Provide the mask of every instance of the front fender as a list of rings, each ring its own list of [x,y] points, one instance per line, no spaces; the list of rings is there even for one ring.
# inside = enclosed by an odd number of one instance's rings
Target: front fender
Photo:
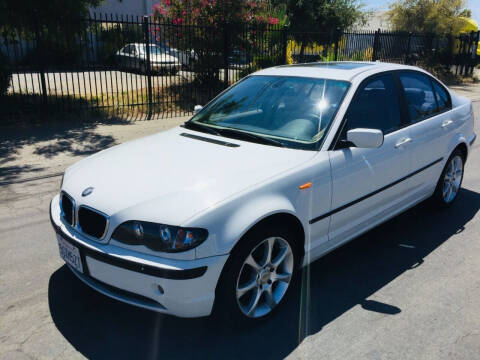
[[[265,193],[263,194],[253,194],[247,198],[244,197],[235,201],[229,203],[202,217],[199,221],[204,224],[209,224],[209,239],[204,243],[196,248],[196,258],[199,258],[229,253],[237,242],[242,236],[256,224],[263,219],[275,214],[290,214],[298,218],[302,224],[305,234],[307,227],[302,218],[306,217],[299,215],[296,209],[307,209],[308,193],[299,193],[299,195],[295,200],[296,204],[290,199],[280,193]],[[304,206],[299,206],[298,201],[305,202]]]

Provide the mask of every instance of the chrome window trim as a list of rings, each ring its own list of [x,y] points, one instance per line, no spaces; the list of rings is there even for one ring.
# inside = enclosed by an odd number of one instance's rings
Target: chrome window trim
[[[90,239],[97,241],[102,240],[104,240],[106,235],[107,234],[110,222],[110,216],[98,210],[86,205],[81,205],[76,209],[75,213],[76,223],[75,229],[83,235]],[[79,224],[78,218],[78,213],[81,208],[84,208],[94,212],[104,217],[106,220],[105,228],[103,233],[101,237],[98,238],[90,235],[83,232]]]

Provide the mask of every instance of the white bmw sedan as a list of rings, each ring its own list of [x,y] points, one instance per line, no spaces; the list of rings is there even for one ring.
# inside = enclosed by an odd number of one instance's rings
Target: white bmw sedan
[[[124,302],[163,313],[184,317],[208,316],[214,309],[237,319],[258,319],[268,315],[284,301],[300,268],[372,228],[428,198],[445,208],[457,198],[470,148],[474,140],[472,102],[451,92],[439,81],[421,69],[395,64],[338,62],[273,67],[250,75],[220,94],[182,126],[104,150],[75,164],[66,170],[60,192],[51,202],[50,211],[52,224],[56,232],[61,256],[76,276],[99,292]]]

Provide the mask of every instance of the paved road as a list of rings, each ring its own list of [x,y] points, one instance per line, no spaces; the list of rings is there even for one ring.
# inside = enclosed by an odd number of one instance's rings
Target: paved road
[[[48,95],[65,95],[96,96],[101,94],[123,92],[139,90],[147,88],[147,78],[144,74],[131,72],[111,70],[106,71],[50,72],[45,74],[45,82]],[[14,73],[9,91],[15,93],[28,94],[41,94],[41,82],[39,73]],[[152,75],[152,86],[156,88],[166,87],[172,84],[176,84],[193,81],[196,73],[188,71],[181,71],[176,75]],[[240,72],[240,69],[229,69],[229,78],[231,82],[238,77]],[[220,79],[223,79],[224,69],[220,70]]]
[[[50,199],[58,190],[60,178],[58,177],[0,187],[0,359],[47,358],[225,358],[271,358],[382,359],[480,359],[480,218],[476,216],[480,206],[480,153],[478,141],[467,163],[464,187],[457,202],[447,211],[440,212],[422,204],[314,263],[306,272],[308,280],[273,318],[253,328],[242,328],[234,324],[222,324],[210,318],[188,320],[164,316],[125,305],[99,294],[82,284],[68,271],[59,258],[53,231],[50,227],[47,210]],[[308,300],[306,309],[300,306],[299,300],[301,291]],[[480,103],[476,102],[475,109],[480,120]]]

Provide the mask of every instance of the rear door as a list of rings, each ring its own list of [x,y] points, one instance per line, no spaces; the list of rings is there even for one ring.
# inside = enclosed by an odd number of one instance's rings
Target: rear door
[[[449,135],[456,126],[452,112],[451,100],[447,91],[434,79],[423,73],[415,71],[403,71],[398,74],[402,87],[411,125],[412,170],[415,174],[409,179],[410,185],[415,191],[419,198],[430,195],[434,189],[443,166],[448,146]]]
[[[348,109],[341,132],[334,149],[329,151],[332,171],[332,206],[329,236],[331,242],[343,242],[379,222],[397,211],[408,202],[408,188],[406,182],[401,180],[411,171],[410,154],[410,132],[404,111],[399,98],[399,85],[392,72],[369,78],[361,84]],[[372,149],[357,148],[346,143],[346,131],[355,128],[369,128],[382,130],[384,134],[384,142],[381,147]]]

